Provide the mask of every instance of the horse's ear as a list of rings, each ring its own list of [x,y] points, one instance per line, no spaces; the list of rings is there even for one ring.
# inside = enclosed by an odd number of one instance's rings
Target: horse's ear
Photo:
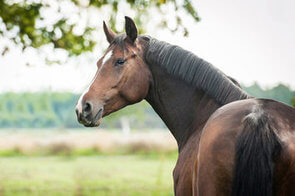
[[[115,33],[110,29],[108,28],[104,20],[103,22],[103,26],[104,32],[106,36],[108,42],[111,43],[114,39],[116,37],[116,33]]]
[[[127,37],[133,42],[134,42],[137,37],[138,33],[136,26],[134,22],[130,17],[126,16],[125,17],[125,29]]]

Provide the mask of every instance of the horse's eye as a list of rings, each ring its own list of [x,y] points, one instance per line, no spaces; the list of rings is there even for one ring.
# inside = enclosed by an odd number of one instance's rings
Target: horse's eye
[[[123,65],[125,62],[125,60],[123,59],[118,59],[115,64],[115,66]]]

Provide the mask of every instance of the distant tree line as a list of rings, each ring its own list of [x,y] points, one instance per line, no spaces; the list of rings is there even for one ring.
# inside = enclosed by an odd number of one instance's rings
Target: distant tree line
[[[53,127],[76,128],[81,128],[82,126],[77,122],[74,110],[77,101],[79,97],[79,95],[67,92],[62,93],[52,92],[39,92],[37,93],[8,93],[0,94],[0,128],[49,128]],[[120,128],[120,120],[123,116],[127,117],[132,128],[140,129],[149,128],[162,128],[166,126],[163,123],[147,102],[143,101],[135,106],[129,106],[105,118],[101,126],[105,128]],[[254,84],[248,87],[243,87],[246,92],[255,97],[273,99],[295,106],[295,91],[290,90],[290,88],[282,84],[280,84],[273,88],[264,90],[258,84]]]
[[[46,128],[53,127],[76,128],[80,128],[82,127],[77,121],[74,110],[78,99],[80,95],[67,92],[61,93],[54,92],[22,93],[11,93],[0,94],[0,128]],[[135,106],[129,106],[105,118],[101,126],[105,128],[120,128],[120,117],[127,116],[132,128],[142,128],[146,127],[161,128],[165,127],[163,123],[156,116],[151,107],[149,107],[147,103],[143,101]]]
[[[257,83],[254,83],[254,84],[248,87],[244,86],[243,87],[244,90],[251,95],[258,98],[265,98],[277,100],[281,102],[285,103],[289,105],[292,105],[292,99],[294,105],[294,101],[295,91],[293,91],[287,86],[282,84],[278,84],[277,86],[265,90],[260,87]]]
[[[73,127],[77,126],[74,120],[73,111],[74,103],[79,96],[71,93],[55,93],[41,92],[39,93],[6,93],[0,95],[0,127],[22,127],[26,128],[28,127],[32,128],[47,127],[56,127],[58,126]]]

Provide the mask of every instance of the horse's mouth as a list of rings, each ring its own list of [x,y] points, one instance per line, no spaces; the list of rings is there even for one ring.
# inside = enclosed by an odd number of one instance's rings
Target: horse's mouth
[[[103,107],[101,107],[98,111],[94,117],[95,118],[88,119],[90,118],[83,118],[83,117],[78,119],[78,121],[79,123],[84,125],[86,127],[98,127],[100,125],[102,117],[103,117]]]

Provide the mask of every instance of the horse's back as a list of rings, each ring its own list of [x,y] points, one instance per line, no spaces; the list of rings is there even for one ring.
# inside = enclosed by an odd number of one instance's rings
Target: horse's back
[[[295,109],[285,104],[273,100],[263,99],[248,99],[230,103],[220,108],[210,117],[203,130],[200,142],[197,164],[197,188],[199,195],[232,195],[233,183],[235,176],[235,168],[237,143],[241,140],[245,131],[245,125],[246,121],[257,122],[261,119],[267,119],[267,121],[260,121],[269,124],[282,148],[278,157],[274,161],[278,163],[275,167],[274,174],[275,178],[274,183],[274,191],[279,195],[284,192],[289,195],[291,194],[295,195],[295,190],[292,190],[290,183],[295,183],[295,171],[294,167],[295,161]],[[246,145],[250,148],[252,141],[242,141]],[[256,139],[261,136],[258,134],[251,139]],[[268,141],[263,139],[261,141],[267,143],[262,145],[268,145]],[[254,153],[249,156],[260,156]],[[250,140],[248,137],[244,140]],[[248,171],[251,172],[251,167]],[[262,137],[269,137],[268,135]]]

